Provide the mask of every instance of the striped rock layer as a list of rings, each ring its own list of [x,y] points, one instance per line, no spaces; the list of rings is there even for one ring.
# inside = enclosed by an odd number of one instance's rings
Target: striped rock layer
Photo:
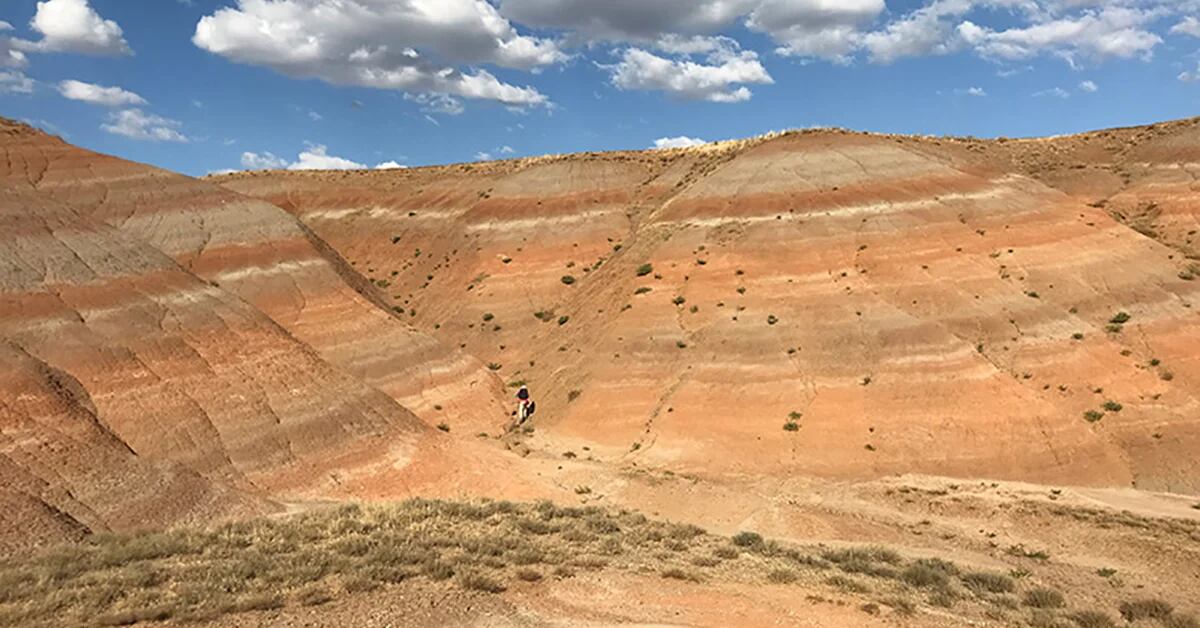
[[[628,460],[701,474],[872,476],[908,472],[1184,491],[1200,490],[1195,451],[1200,450],[1200,270],[1194,259],[1200,195],[1200,123],[1191,121],[1041,140],[938,139],[811,131],[681,150],[579,155],[383,172],[238,174],[216,179],[226,189],[282,207],[342,256],[402,317],[424,333],[487,364],[510,384],[529,383],[538,401],[537,433],[553,442],[619,452]]]

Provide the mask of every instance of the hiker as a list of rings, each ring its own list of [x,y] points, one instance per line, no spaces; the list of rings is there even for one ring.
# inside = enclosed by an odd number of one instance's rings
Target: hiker
[[[516,393],[516,397],[518,400],[518,405],[515,413],[516,417],[516,425],[522,425],[528,418],[534,414],[536,408],[536,404],[531,398],[527,387],[522,385]]]

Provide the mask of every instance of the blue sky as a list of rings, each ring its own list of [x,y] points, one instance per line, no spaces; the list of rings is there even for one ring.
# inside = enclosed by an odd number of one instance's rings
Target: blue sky
[[[5,0],[0,12],[0,115],[34,123],[81,146],[190,174],[258,167],[336,167],[433,164],[549,153],[652,147],[658,139],[719,140],[796,127],[837,126],[884,132],[1023,136],[1055,134],[1186,117],[1200,112],[1200,0],[658,0],[95,0]]]

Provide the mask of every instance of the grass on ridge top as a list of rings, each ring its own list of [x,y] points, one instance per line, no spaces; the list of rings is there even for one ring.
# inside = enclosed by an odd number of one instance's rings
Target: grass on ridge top
[[[113,625],[166,620],[213,620],[228,614],[303,605],[311,606],[417,579],[447,581],[447,585],[496,594],[514,586],[543,586],[544,581],[583,576],[585,572],[606,570],[642,574],[689,583],[715,581],[791,586],[799,584],[844,595],[867,596],[900,612],[911,612],[924,597],[930,604],[978,614],[1005,601],[1018,587],[1004,575],[961,572],[954,564],[935,560],[909,561],[891,550],[867,547],[836,550],[786,547],[747,531],[730,538],[709,534],[696,526],[653,521],[638,513],[590,507],[561,507],[548,502],[521,504],[501,501],[459,502],[413,500],[388,506],[347,506],[289,517],[230,523],[209,530],[183,529],[132,535],[98,535],[81,544],[55,547],[27,557],[0,562],[0,625]]]

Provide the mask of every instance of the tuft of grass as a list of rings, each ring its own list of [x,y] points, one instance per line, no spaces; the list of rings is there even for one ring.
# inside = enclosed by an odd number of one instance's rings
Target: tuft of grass
[[[325,604],[333,600],[333,596],[329,590],[325,587],[320,585],[312,585],[300,590],[296,595],[297,602],[304,606],[317,606]]]
[[[789,420],[784,423],[783,428],[784,431],[795,432],[799,430],[800,426],[795,420]]]
[[[1131,315],[1124,311],[1120,311],[1111,318],[1110,317],[1109,323],[1113,325],[1122,325],[1128,322],[1132,318]]]
[[[1111,412],[1120,412],[1123,408],[1122,404],[1112,400],[1107,400],[1102,406],[1104,410]]]
[[[499,371],[502,367],[502,365],[498,363],[492,362],[487,364],[487,368],[492,371]]]
[[[793,570],[787,569],[777,569],[770,572],[767,577],[768,581],[778,584],[786,584],[795,582],[798,578],[798,575]]]
[[[962,576],[962,580],[967,587],[973,591],[977,592],[1000,593],[1009,593],[1015,590],[1015,583],[1009,576],[1002,574],[987,572],[970,572]]]
[[[1112,568],[1105,567],[1098,569],[1096,573],[1100,576],[1105,578],[1109,578],[1117,574],[1117,570]]]
[[[901,572],[900,579],[909,585],[920,588],[945,588],[949,583],[949,579],[947,574],[942,570],[929,565],[914,563]]]
[[[1065,606],[1065,598],[1059,591],[1046,588],[1036,588],[1030,590],[1025,593],[1023,600],[1024,605],[1032,608],[1045,609],[1061,608]]]
[[[494,594],[503,592],[507,589],[504,584],[490,576],[477,572],[467,572],[459,576],[458,580],[458,584],[465,589],[470,590],[481,591]]]
[[[1155,619],[1160,620],[1168,618],[1175,610],[1170,603],[1156,599],[1141,599],[1121,603],[1118,608],[1121,615],[1128,623],[1148,619]]]
[[[693,573],[677,567],[672,567],[663,570],[660,575],[664,578],[693,582],[700,582],[700,577]]]
[[[869,586],[855,579],[841,575],[834,575],[826,578],[825,583],[847,593],[855,593],[860,594],[869,593],[871,590]]]
[[[522,568],[517,571],[516,574],[519,579],[526,582],[536,582],[543,579],[543,574],[537,570],[529,568]]]
[[[1093,423],[1098,422],[1104,418],[1104,413],[1096,410],[1088,410],[1082,414],[1086,422]]]

